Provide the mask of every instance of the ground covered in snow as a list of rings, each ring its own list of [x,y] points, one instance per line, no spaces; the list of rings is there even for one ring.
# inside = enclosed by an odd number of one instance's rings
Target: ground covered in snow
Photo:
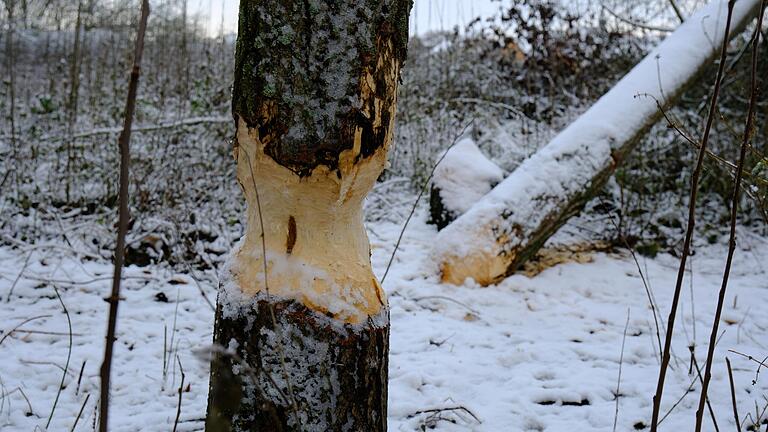
[[[518,275],[485,289],[468,281],[464,286],[441,285],[429,253],[436,234],[423,209],[415,215],[384,284],[390,299],[392,328],[390,361],[389,428],[393,431],[611,431],[616,417],[618,431],[647,430],[658,370],[659,344],[648,294],[638,271],[639,266],[660,311],[659,322],[664,327],[678,262],[671,254],[639,259],[638,267],[629,252],[593,253],[591,262],[558,264],[533,277]],[[47,431],[71,430],[82,408],[75,430],[93,430],[108,305],[101,299],[108,294],[112,267],[102,260],[74,253],[62,244],[39,244],[31,248],[0,247],[0,429],[11,431],[45,430],[64,371],[64,385]],[[208,381],[208,365],[197,353],[210,345],[214,312],[204,296],[215,301],[215,273],[181,274],[162,266],[126,268],[113,372],[111,423],[114,431],[167,431],[174,427],[183,367],[184,382],[178,431],[203,430]],[[768,354],[768,276],[768,239],[742,229],[726,304],[710,390],[711,402],[720,430],[734,430],[724,357],[732,360],[741,417],[759,415],[767,405],[768,378],[757,374],[757,364],[728,349],[762,358]],[[670,412],[660,427],[665,431],[692,430],[699,386],[690,370],[692,346],[702,369],[726,250],[724,238],[718,244],[697,248],[682,299],[662,412]],[[400,223],[380,222],[369,225],[374,267],[382,276],[400,229]],[[71,318],[72,346],[69,358],[68,322],[57,291]],[[716,430],[707,414],[705,430]]]

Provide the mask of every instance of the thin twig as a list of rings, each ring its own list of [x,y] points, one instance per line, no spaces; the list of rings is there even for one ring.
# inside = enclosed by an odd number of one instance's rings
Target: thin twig
[[[81,416],[90,397],[90,393],[88,393],[79,411],[74,423],[70,430],[70,432],[74,432],[74,431]]]
[[[0,413],[2,415],[5,398],[9,396],[14,393],[19,392],[22,396],[28,406],[28,411],[29,415],[35,415],[33,408],[29,399],[21,387],[16,387],[16,388],[5,393],[5,386],[0,378]],[[10,414],[11,407],[9,397],[7,406]]]
[[[5,339],[15,332],[18,331],[21,326],[34,320],[40,319],[47,318],[51,317],[51,315],[39,315],[41,316],[37,316],[26,319],[9,331],[3,334],[2,338],[0,338],[0,345],[2,344]]]
[[[658,308],[654,299],[650,285],[648,283],[637,258],[634,248],[629,243],[611,214],[609,220],[617,231],[617,233],[628,250],[635,264],[643,284],[650,307],[651,307],[654,320],[656,335],[659,351],[659,356],[661,356],[662,348],[660,333],[660,327],[657,312]],[[604,201],[600,198],[599,198],[602,204]],[[658,361],[662,361],[660,357]]]
[[[708,397],[706,397],[705,402],[706,405],[714,426],[716,432],[719,432],[719,427],[712,407],[710,401]],[[703,380],[700,368],[695,356],[694,357],[693,352],[691,352],[692,357],[691,358],[694,366],[696,370],[696,376],[701,384],[703,384]],[[703,413],[703,406],[702,411]],[[693,349],[693,347],[690,348]]]
[[[685,19],[681,11],[676,2],[676,0],[669,0],[670,4],[679,20],[682,24],[685,20]]]
[[[11,143],[13,167],[14,187],[14,198],[18,200],[19,196],[19,176],[17,164],[19,160],[18,155],[18,148],[16,136],[16,107],[15,80],[16,60],[15,56],[14,35],[15,31],[14,20],[14,1],[5,1],[7,11],[8,21],[8,25],[6,39],[6,46],[7,68],[9,71],[9,80],[10,116],[9,114],[10,121]]]
[[[692,175],[689,205],[687,229],[671,307],[667,324],[665,342],[656,390],[653,400],[653,408],[650,432],[657,432],[659,415],[666,374],[669,364],[673,332],[686,266],[686,261],[689,254],[695,223],[695,213],[699,179],[701,174],[705,152],[715,114],[716,107],[722,81],[726,55],[735,0],[729,0],[726,24],[717,75],[711,101],[711,106],[701,142],[701,148],[698,153],[696,165]]]
[[[27,403],[29,410],[29,415],[35,415],[30,400],[21,387],[17,387],[17,389]]]
[[[64,386],[64,382],[66,377],[71,357],[73,341],[71,317],[64,303],[56,286],[53,284],[53,288],[66,316],[68,325],[69,337],[68,353],[61,380],[48,418],[46,424],[46,429],[48,429],[54,414],[61,392]]]
[[[733,412],[735,421],[736,431],[740,432],[740,424],[738,411],[735,390],[734,380],[730,360],[726,356],[726,363],[728,372],[730,387],[731,396]]]
[[[624,352],[627,332],[630,320],[630,309],[628,308],[626,321],[623,333],[620,358],[616,390],[615,393],[615,401],[616,399],[614,418],[613,428],[613,432],[616,431],[618,419],[619,411],[620,388],[622,373],[622,369]]]
[[[170,342],[167,348],[168,350],[167,363],[164,364],[163,382],[161,387],[164,389],[165,384],[167,377],[167,373],[170,363],[172,363],[172,356],[174,348],[175,333],[177,332],[177,322],[178,310],[180,294],[180,286],[178,286],[174,312],[172,329],[171,334]],[[163,357],[166,357],[165,353]],[[166,328],[164,325],[164,329]],[[164,343],[165,345],[165,338]]]
[[[195,283],[200,293],[213,312],[215,312],[216,308],[214,304],[210,301],[201,284],[198,277],[196,277],[194,270],[188,261],[185,260],[183,261],[187,268],[191,277]]]
[[[6,389],[3,379],[2,381],[2,376],[0,376],[0,414],[2,414],[4,410],[5,403],[7,395],[9,395],[11,392],[6,393],[5,389]],[[9,416],[10,414],[10,398],[8,398],[8,406]]]
[[[768,367],[768,363],[765,362],[768,361],[768,356],[764,357],[762,361],[758,360],[750,355],[746,354],[730,349],[728,351],[743,357],[758,364],[758,367],[755,373],[755,377],[753,380],[752,385],[756,384],[759,378],[759,374],[762,367]]]
[[[80,373],[79,371],[76,387],[75,395],[78,395],[84,370],[85,366],[87,362],[87,358],[86,360],[84,360],[81,366]]]
[[[416,297],[411,300],[418,302],[422,300],[435,299],[439,299],[452,302],[464,307],[472,313],[479,316],[480,313],[478,311],[463,303],[450,297],[438,295],[433,295],[429,296]]]
[[[133,67],[130,76],[123,129],[118,140],[120,151],[120,177],[118,231],[115,252],[115,262],[111,294],[107,300],[109,304],[109,312],[104,357],[100,372],[101,381],[99,431],[107,432],[108,428],[110,378],[118,310],[122,268],[124,261],[125,238],[128,226],[128,196],[131,128],[136,102],[136,96],[140,74],[140,67],[149,12],[149,0],[142,0],[140,18],[134,53]]]
[[[673,32],[675,29],[665,27],[655,26],[650,25],[638,22],[633,20],[629,18],[623,17],[604,4],[600,2],[600,6],[616,19],[632,26],[652,31],[662,32],[666,33]]]
[[[419,193],[401,230],[394,248],[384,273],[381,279],[381,284],[383,285],[390,269],[406,229],[414,213],[421,198],[429,185],[437,167],[443,160],[448,153],[457,143],[460,137],[462,137],[468,128],[476,121],[473,118],[469,123],[468,122],[455,137],[450,145],[433,166]]]
[[[668,126],[674,130],[682,138],[698,151],[702,150],[700,143],[696,140],[676,121],[671,117],[658,99],[654,96],[647,93],[640,93],[636,96],[648,97],[654,100],[659,110],[666,121]],[[718,164],[724,166],[729,174],[735,179],[736,175],[737,165],[716,154],[709,149],[704,149],[707,157]],[[759,196],[754,194],[748,187],[743,190],[750,199],[754,201],[757,207],[760,211],[765,221],[768,222],[768,214],[762,208],[764,203]],[[752,175],[748,171],[742,174],[756,183],[767,184],[765,180]],[[743,178],[742,182],[748,185]],[[756,153],[757,151],[753,149],[752,151]],[[748,148],[752,149],[752,145]]]
[[[32,254],[31,250],[27,255],[23,264],[22,268],[12,284],[7,296],[6,302],[10,302],[12,294],[17,284],[22,277],[28,266]]]
[[[665,414],[661,418],[658,424],[661,425],[665,419],[669,416],[688,394],[692,392],[694,386],[697,380],[697,377],[694,377],[685,391]]]
[[[71,285],[69,286],[87,285],[98,282],[112,279],[112,277],[98,277],[81,281],[61,279],[51,279],[44,277],[32,275],[28,275],[24,277],[27,279],[42,282],[55,283],[59,285]],[[157,277],[137,275],[132,276],[128,275],[121,278],[125,280],[133,279],[149,281],[157,280]]]
[[[420,410],[416,411],[408,416],[408,418],[411,418],[421,414],[430,413],[437,413],[449,411],[459,411],[464,412],[470,415],[473,419],[479,423],[483,422],[471,411],[467,408],[463,406],[458,406],[454,407],[439,408]]]
[[[180,368],[181,380],[180,386],[178,390],[178,399],[177,410],[173,428],[173,432],[176,432],[180,417],[181,412],[182,400],[182,395],[184,390],[185,376],[184,370],[179,358],[177,354],[176,359]]]
[[[697,412],[695,432],[701,432],[704,403],[707,399],[707,393],[711,378],[711,371],[714,358],[715,341],[717,334],[724,304],[731,267],[736,246],[736,229],[741,180],[745,162],[747,149],[752,133],[758,89],[757,84],[757,74],[760,30],[763,22],[763,11],[767,0],[762,0],[760,7],[753,43],[750,94],[749,106],[737,169],[732,198],[730,223],[729,246],[721,287],[719,293],[716,311],[712,326],[705,368],[704,378]]]
[[[149,125],[134,127],[131,130],[132,133],[138,133],[154,131],[165,129],[170,129],[201,124],[231,124],[233,118],[229,117],[194,117],[177,121],[162,123],[155,125]],[[98,135],[118,133],[122,131],[122,127],[111,127],[96,129],[89,131],[84,131],[73,134],[72,138],[85,138]],[[66,139],[66,137],[54,136],[48,136],[40,137],[40,141],[58,141]]]

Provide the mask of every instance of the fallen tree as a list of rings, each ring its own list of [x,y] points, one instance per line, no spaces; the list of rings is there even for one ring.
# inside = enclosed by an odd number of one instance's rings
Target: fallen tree
[[[515,271],[527,260],[570,218],[579,213],[588,200],[601,189],[621,162],[662,115],[660,108],[672,106],[689,85],[695,82],[700,74],[713,59],[724,37],[727,1],[715,0],[692,16],[650,53],[587,111],[512,173],[466,212],[438,234],[433,254],[439,265],[443,281],[459,284],[470,278],[483,285],[494,283]],[[755,16],[760,0],[740,0],[735,3],[732,30],[728,38],[738,35]]]

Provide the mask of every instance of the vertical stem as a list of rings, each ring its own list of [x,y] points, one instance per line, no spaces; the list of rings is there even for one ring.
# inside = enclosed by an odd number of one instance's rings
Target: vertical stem
[[[656,390],[653,400],[653,409],[650,432],[656,432],[658,427],[660,409],[666,374],[669,364],[672,339],[676,315],[680,297],[686,266],[687,259],[690,253],[690,249],[695,223],[695,211],[699,179],[701,174],[706,148],[717,107],[717,103],[724,72],[725,61],[735,0],[729,0],[726,25],[715,84],[710,104],[710,108],[697,158],[696,166],[692,175],[687,226],[684,244],[677,276],[676,284],[668,320],[665,342]]]
[[[73,148],[74,142],[74,126],[77,119],[79,84],[80,37],[81,27],[82,1],[78,3],[74,44],[70,67],[70,92],[68,102],[67,148],[67,159],[66,170],[65,193],[66,201],[70,203],[70,197],[72,178],[72,166],[74,163],[74,153]]]
[[[730,361],[726,356],[726,363],[728,372],[730,387],[732,406],[735,423],[737,432],[740,432],[740,423],[735,392],[735,388],[732,370]]]
[[[189,59],[187,37],[187,0],[182,0],[182,25],[181,34],[182,38],[181,43],[181,59],[182,63],[180,67],[182,68],[183,74],[181,77],[182,84],[181,91],[181,104],[179,118],[183,116],[186,109],[189,93],[189,82],[190,78],[189,67]]]
[[[9,23],[6,41],[7,63],[7,67],[9,75],[10,116],[11,132],[11,144],[12,154],[11,159],[13,166],[14,192],[16,201],[18,200],[19,188],[19,168],[18,151],[16,138],[15,115],[15,57],[13,40],[14,34],[14,10],[15,6],[13,0],[6,0],[6,6]]]
[[[711,379],[711,371],[719,326],[726,293],[732,263],[736,245],[736,227],[739,201],[741,189],[741,184],[747,149],[752,135],[758,89],[757,84],[757,70],[760,32],[763,20],[763,12],[767,0],[762,0],[760,8],[753,41],[753,47],[751,71],[751,91],[747,117],[741,145],[731,204],[729,247],[721,287],[719,293],[717,307],[711,330],[704,376],[696,418],[695,432],[700,432],[702,427],[703,409],[707,396],[708,387]]]
[[[148,0],[142,0],[141,13],[134,54],[133,66],[130,77],[123,128],[118,140],[120,153],[120,176],[118,232],[115,253],[115,263],[111,295],[107,299],[109,306],[108,324],[104,357],[100,372],[101,382],[99,432],[107,432],[108,423],[110,376],[119,300],[122,267],[124,262],[124,255],[125,239],[128,223],[128,203],[129,161],[130,157],[129,148],[133,115],[135,110],[135,102],[140,72],[140,67],[144,44],[144,39],[149,11],[149,5]]]

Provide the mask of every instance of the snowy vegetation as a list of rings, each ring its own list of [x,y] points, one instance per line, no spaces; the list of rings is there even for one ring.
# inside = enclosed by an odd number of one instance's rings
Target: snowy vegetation
[[[687,222],[688,196],[697,149],[683,135],[699,138],[705,124],[717,63],[705,69],[663,120],[653,127],[579,216],[570,220],[522,272],[486,289],[468,280],[463,286],[442,285],[430,255],[437,230],[429,221],[429,199],[421,199],[383,285],[392,309],[389,430],[481,430],[486,431],[647,430],[666,319]],[[118,191],[117,137],[120,132],[138,14],[135,1],[2,1],[0,45],[3,71],[0,92],[0,430],[91,430],[95,428],[107,293],[115,244]],[[245,204],[235,177],[231,99],[235,36],[207,36],[181,0],[153,2],[131,141],[130,213],[124,294],[115,355],[112,430],[203,430],[209,377],[205,350],[210,345],[220,268],[244,231]],[[375,274],[382,276],[416,196],[426,188],[434,164],[454,142],[473,147],[469,164],[493,162],[492,177],[475,184],[443,166],[457,188],[472,192],[453,194],[464,211],[583,113],[669,33],[658,29],[680,25],[667,1],[573,2],[529,0],[501,6],[497,20],[477,20],[460,30],[422,34],[410,39],[398,100],[395,141],[388,165],[365,204]],[[661,413],[669,413],[660,430],[691,430],[699,386],[696,371],[702,365],[728,240],[730,200],[749,98],[752,25],[729,45],[724,81],[701,182],[693,250],[672,351],[673,361]],[[738,229],[739,242],[709,397],[721,431],[734,428],[725,357],[732,361],[743,430],[765,428],[768,384],[757,366],[768,353],[768,168],[768,97],[758,98],[755,125],[746,160]],[[758,70],[768,71],[768,44],[762,37]],[[688,17],[702,2],[676,1]],[[344,87],[354,83],[345,71]],[[334,106],[321,115],[334,117]]]

